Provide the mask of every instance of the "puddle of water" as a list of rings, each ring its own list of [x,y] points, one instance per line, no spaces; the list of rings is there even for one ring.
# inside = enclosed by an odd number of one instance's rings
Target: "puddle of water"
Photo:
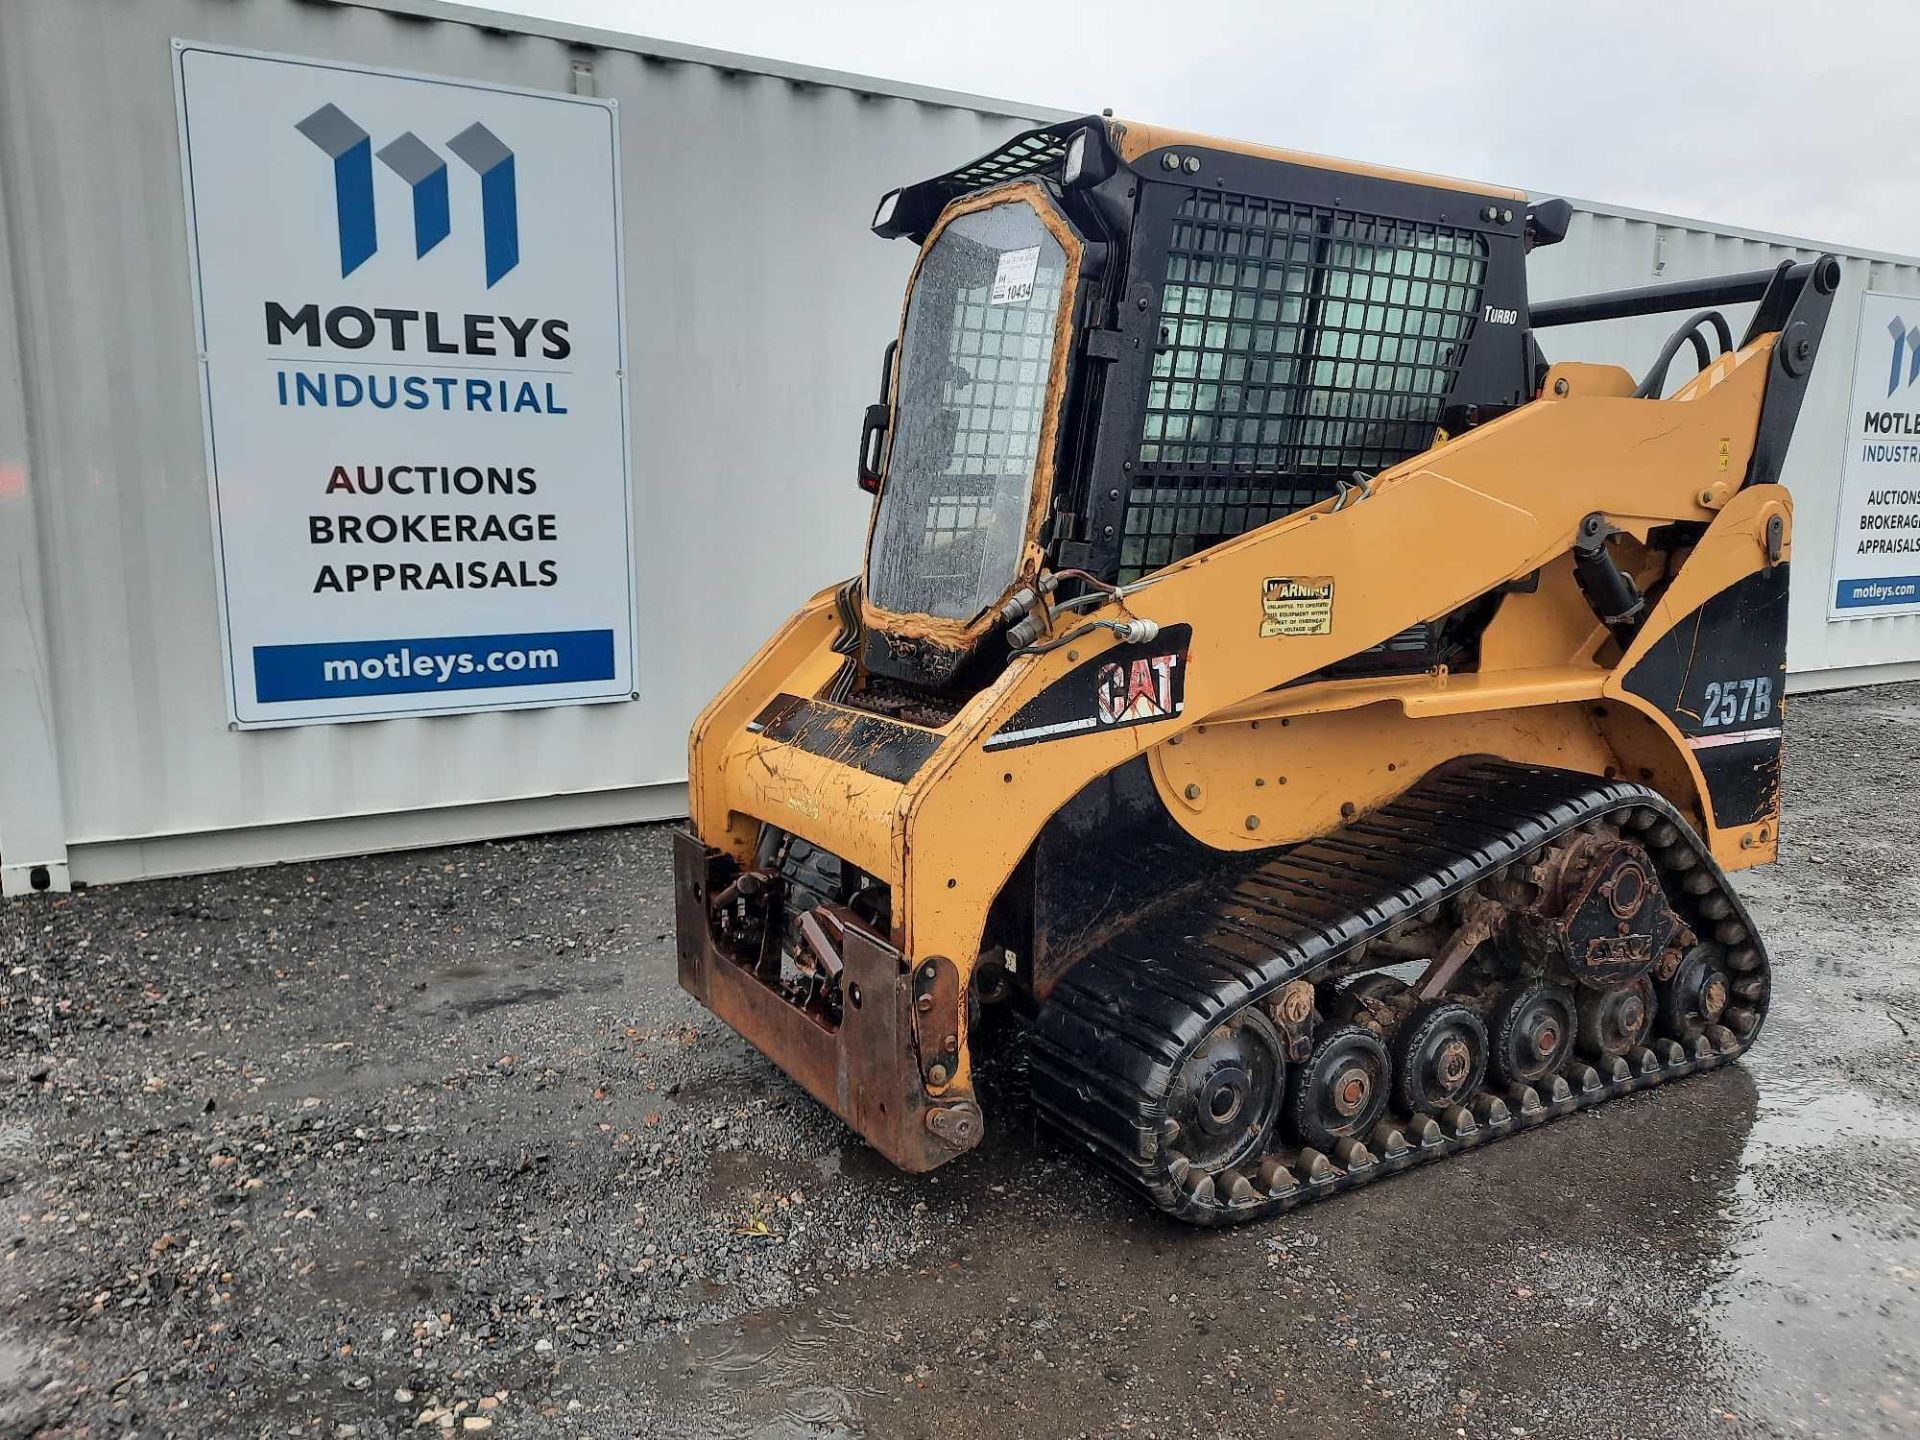
[[[1715,1329],[1752,1367],[1741,1391],[1762,1413],[1821,1414],[1823,1435],[1920,1434],[1920,1197],[1906,1179],[1920,1166],[1920,1112],[1837,1082],[1830,1071],[1771,1066],[1758,1050],[1749,1062],[1759,1082],[1759,1110],[1744,1145],[1730,1210],[1734,1222],[1730,1271],[1708,1292]]]
[[[890,1165],[879,1153],[863,1143],[851,1143],[835,1147],[815,1157],[814,1162],[822,1177],[829,1180],[843,1178],[858,1185],[881,1180],[897,1180],[901,1173]]]
[[[449,1003],[449,1008],[469,1019],[487,1012],[526,1003],[547,1003],[561,998],[565,992],[556,986],[514,986],[470,1001]]]
[[[1759,1104],[1755,1124],[1747,1136],[1743,1168],[1782,1152],[1865,1137],[1920,1142],[1920,1117],[1909,1108],[1885,1102],[1861,1090],[1834,1083],[1830,1077],[1806,1070],[1768,1074],[1760,1069],[1758,1080]]]
[[[545,977],[545,984],[517,979],[517,973],[536,968],[524,958],[495,961],[476,959],[433,971],[425,980],[416,1004],[430,1010],[471,1019],[490,1012],[521,1005],[552,1003],[573,994],[590,994],[608,990],[621,982],[615,969],[585,968],[568,974],[560,985]]]
[[[866,1338],[864,1330],[844,1313],[820,1309],[755,1315],[695,1333],[675,1355],[657,1385],[661,1416],[654,1432],[666,1437],[698,1437],[702,1440],[858,1440],[865,1432],[859,1404],[882,1393],[874,1388],[839,1383],[834,1375],[847,1369],[847,1353]]]
[[[337,1243],[315,1245],[315,1266],[304,1278],[303,1285],[319,1299],[337,1302],[355,1312],[389,1313],[411,1309],[450,1292],[444,1276],[415,1269],[410,1248],[370,1230]]]
[[[34,1352],[24,1345],[9,1341],[0,1341],[0,1395],[15,1393],[25,1381],[33,1365]]]

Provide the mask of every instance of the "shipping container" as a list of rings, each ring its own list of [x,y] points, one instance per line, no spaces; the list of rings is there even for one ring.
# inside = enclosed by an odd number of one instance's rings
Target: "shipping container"
[[[856,569],[869,506],[852,481],[859,417],[874,396],[912,255],[867,233],[874,204],[887,187],[944,171],[1057,112],[420,0],[5,0],[0,22],[0,874],[5,893],[682,815],[687,727],[699,707],[802,599]],[[256,475],[222,476],[213,361],[217,294],[238,267],[193,171],[197,148],[248,139],[234,109],[189,138],[198,75],[223,65],[241,77],[220,94],[231,107],[279,63],[451,84],[488,105],[570,96],[606,120],[610,200],[593,215],[537,203],[550,176],[512,162],[491,132],[434,133],[406,148],[382,130],[377,79],[349,87],[362,104],[313,108],[287,155],[334,168],[332,194],[343,283],[380,241],[384,264],[435,263],[474,239],[464,196],[485,207],[486,286],[613,216],[607,326],[621,353],[604,373],[626,459],[601,523],[627,557],[631,635],[619,641],[632,699],[331,723],[262,723],[235,697],[229,647],[251,618],[233,594]],[[1920,261],[1854,253],[1788,468],[1800,508],[1790,660],[1801,684],[1847,684],[1920,674],[1920,616],[1828,623],[1825,599],[1859,293],[1868,286],[1920,294]],[[1536,295],[1551,296],[1759,267],[1821,246],[1581,202],[1567,242],[1533,258]],[[1555,331],[1550,354],[1646,365],[1675,316]],[[412,193],[412,231],[392,201]]]

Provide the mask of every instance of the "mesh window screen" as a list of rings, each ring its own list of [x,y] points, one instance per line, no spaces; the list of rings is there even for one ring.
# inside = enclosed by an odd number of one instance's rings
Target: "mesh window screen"
[[[909,305],[899,369],[896,427],[869,565],[869,594],[877,607],[968,622],[1012,583],[1024,545],[1067,256],[1031,205],[1017,200],[962,216],[947,226],[922,264]]]
[[[1122,540],[1121,579],[1132,578],[1323,499],[1354,469],[1374,473],[1428,447],[1477,315],[1486,267],[1485,241],[1473,232],[1228,194],[1190,196],[1174,220],[1161,299],[1160,334]]]
[[[1019,137],[999,152],[984,157],[953,173],[948,182],[955,193],[962,193],[1000,183],[1033,173],[1050,165],[1064,154],[1066,147],[1063,137],[1050,131],[1036,131]]]

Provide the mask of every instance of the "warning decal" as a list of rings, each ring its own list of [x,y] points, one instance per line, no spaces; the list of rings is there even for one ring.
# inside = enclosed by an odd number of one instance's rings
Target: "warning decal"
[[[1262,638],[1319,635],[1331,633],[1334,581],[1330,576],[1271,577],[1264,580],[1262,590],[1262,618],[1259,633]]]

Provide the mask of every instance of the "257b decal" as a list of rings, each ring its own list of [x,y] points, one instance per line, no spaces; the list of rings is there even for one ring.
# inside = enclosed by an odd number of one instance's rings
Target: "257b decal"
[[[1705,729],[1724,729],[1743,724],[1768,721],[1774,713],[1773,701],[1774,681],[1769,675],[1708,683],[1699,724]]]

